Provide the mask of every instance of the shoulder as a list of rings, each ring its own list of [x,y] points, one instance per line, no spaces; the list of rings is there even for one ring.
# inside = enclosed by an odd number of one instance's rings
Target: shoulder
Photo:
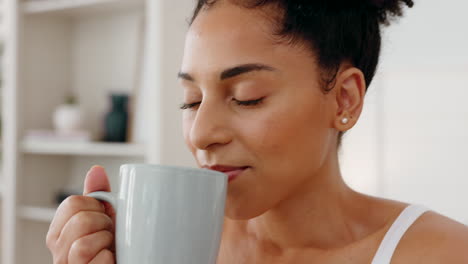
[[[432,211],[428,211],[419,217],[407,231],[399,243],[392,259],[392,263],[435,263],[468,263],[468,226],[464,225],[449,218]]]

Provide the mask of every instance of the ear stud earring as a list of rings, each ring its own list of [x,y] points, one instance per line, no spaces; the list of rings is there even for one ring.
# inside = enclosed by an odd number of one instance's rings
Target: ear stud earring
[[[349,121],[349,119],[345,117],[341,120],[342,125],[343,124],[347,124]]]

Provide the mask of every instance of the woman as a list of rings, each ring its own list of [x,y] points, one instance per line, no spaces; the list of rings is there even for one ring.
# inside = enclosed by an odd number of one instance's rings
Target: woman
[[[230,172],[225,221],[218,263],[468,263],[468,227],[420,206],[368,196],[354,191],[344,183],[339,167],[337,155],[343,133],[355,125],[361,113],[365,94],[375,72],[381,44],[380,25],[387,25],[390,19],[401,15],[404,5],[413,6],[412,0],[352,1],[324,0],[319,1],[253,0],[199,0],[186,40],[185,53],[179,77],[185,91],[183,119],[185,141],[200,167]],[[56,263],[113,263],[113,210],[89,197],[75,196],[66,200],[59,208],[47,236],[47,243]],[[93,167],[87,174],[84,193],[110,189],[106,175],[102,167]]]

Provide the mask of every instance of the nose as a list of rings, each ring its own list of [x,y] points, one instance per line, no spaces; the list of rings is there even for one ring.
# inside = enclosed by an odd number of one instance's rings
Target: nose
[[[217,105],[216,102],[210,102],[206,100],[201,103],[198,109],[190,131],[190,136],[191,144],[198,149],[207,150],[215,146],[228,144],[232,139],[232,131],[229,127],[229,119],[228,115],[222,106]]]

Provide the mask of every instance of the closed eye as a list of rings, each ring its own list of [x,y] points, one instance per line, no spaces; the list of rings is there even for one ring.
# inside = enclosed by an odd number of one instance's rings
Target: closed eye
[[[264,97],[261,98],[253,100],[241,101],[234,98],[232,100],[236,102],[237,105],[244,106],[251,106],[260,104],[264,99]],[[195,102],[193,103],[183,103],[180,107],[180,109],[184,110],[186,109],[190,109],[194,108],[200,104],[202,103],[200,102]]]
[[[185,109],[189,109],[193,108],[201,103],[202,102],[194,102],[196,103],[191,103],[189,104],[185,103],[181,104],[180,109],[185,110]]]
[[[244,101],[240,101],[234,98],[233,97],[233,101],[235,101],[238,105],[245,106],[249,106],[256,105],[262,102],[264,98],[264,97],[261,98],[253,100]]]

